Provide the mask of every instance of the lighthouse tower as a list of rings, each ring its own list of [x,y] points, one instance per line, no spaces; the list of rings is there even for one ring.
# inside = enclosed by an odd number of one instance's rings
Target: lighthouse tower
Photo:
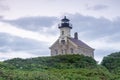
[[[60,30],[60,31],[59,43],[67,43],[67,38],[71,37],[71,32],[72,26],[69,22],[70,20],[66,18],[66,15],[61,21],[61,22],[58,26],[58,27]]]
[[[51,56],[61,55],[70,54],[79,54],[82,55],[80,54],[87,56],[94,57],[94,49],[89,46],[80,40],[78,38],[78,33],[76,32],[74,33],[74,37],[71,37],[71,32],[72,26],[69,21],[71,21],[65,17],[67,16],[65,16],[62,20],[61,18],[61,22],[58,26],[58,27],[60,31],[60,35],[56,42],[53,43],[53,46],[52,44],[50,48],[51,54]]]

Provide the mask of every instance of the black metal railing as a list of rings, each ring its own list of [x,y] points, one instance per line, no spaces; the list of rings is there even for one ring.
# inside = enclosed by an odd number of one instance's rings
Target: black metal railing
[[[66,27],[72,28],[72,24],[68,23],[60,23],[62,24],[58,24],[58,26],[59,28]]]

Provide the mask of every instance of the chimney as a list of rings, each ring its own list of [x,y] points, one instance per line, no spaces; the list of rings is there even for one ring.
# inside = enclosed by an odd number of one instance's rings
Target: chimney
[[[77,39],[78,41],[78,33],[76,31],[74,34],[74,39]]]

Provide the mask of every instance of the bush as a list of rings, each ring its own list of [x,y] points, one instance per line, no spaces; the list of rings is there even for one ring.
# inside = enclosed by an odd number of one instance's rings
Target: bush
[[[16,67],[16,69],[30,70],[41,69],[49,69],[53,68],[60,69],[77,68],[92,68],[96,67],[97,63],[96,62],[93,58],[87,56],[79,55],[58,55],[60,56],[45,57],[32,58],[28,59],[20,59],[18,58],[17,60],[17,58],[5,61],[4,62],[8,64],[11,64]]]
[[[101,65],[105,66],[109,71],[113,73],[118,74],[120,75],[120,52],[117,52],[113,53],[103,58],[102,63],[101,61]]]

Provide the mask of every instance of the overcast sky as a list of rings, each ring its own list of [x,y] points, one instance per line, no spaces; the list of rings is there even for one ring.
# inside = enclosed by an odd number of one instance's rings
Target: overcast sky
[[[24,58],[34,57],[41,56],[50,56],[50,52],[49,47],[56,41],[59,36],[59,30],[57,25],[60,23],[61,18],[63,18],[63,16],[67,16],[71,21],[69,21],[73,24],[73,28],[71,33],[73,36],[73,33],[77,31],[79,34],[79,39],[81,40],[90,46],[95,49],[95,58],[97,61],[101,61],[103,57],[114,52],[120,51],[120,4],[120,0],[0,0],[0,61],[8,59],[17,57]]]

